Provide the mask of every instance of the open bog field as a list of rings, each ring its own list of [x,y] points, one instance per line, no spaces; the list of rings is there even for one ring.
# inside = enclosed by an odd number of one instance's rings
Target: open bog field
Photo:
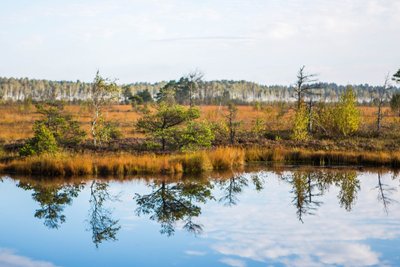
[[[0,140],[7,142],[29,138],[33,135],[32,128],[33,122],[42,116],[37,113],[34,105],[12,104],[8,105],[0,105]],[[290,106],[268,105],[257,107],[249,105],[245,106],[238,106],[238,115],[237,119],[242,122],[240,126],[244,129],[250,129],[257,119],[262,119],[266,126],[267,131],[286,131],[291,130],[294,111]],[[135,130],[134,125],[137,119],[141,117],[143,113],[134,109],[131,105],[112,105],[107,108],[105,114],[107,120],[111,120],[117,123],[122,133],[123,138],[142,137],[142,135]],[[89,134],[90,122],[92,114],[88,107],[84,105],[68,105],[64,108],[80,122],[82,128]],[[222,106],[210,106],[200,106],[201,114],[200,120],[217,121],[226,121],[226,107]],[[375,125],[377,107],[362,106],[358,107],[361,112],[361,125],[360,130],[367,130]],[[390,107],[385,107],[384,112],[385,116],[383,122],[383,126],[387,127],[400,119],[390,112]]]

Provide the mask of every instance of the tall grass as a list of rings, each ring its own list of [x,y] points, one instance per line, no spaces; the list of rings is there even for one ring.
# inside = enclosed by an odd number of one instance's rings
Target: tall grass
[[[230,169],[244,165],[245,159],[245,152],[244,150],[240,148],[228,147],[221,147],[216,149],[209,152],[208,153],[208,157],[209,157],[212,164],[213,169],[218,170],[226,170]]]
[[[301,149],[290,149],[280,148],[266,149],[257,147],[246,149],[231,147],[221,147],[213,150],[196,152],[184,154],[157,155],[151,154],[140,155],[122,154],[107,154],[103,155],[87,154],[66,154],[34,156],[0,164],[0,172],[29,175],[52,176],[74,176],[97,175],[107,176],[111,175],[120,176],[143,174],[167,174],[171,175],[182,174],[197,174],[212,170],[231,170],[241,167],[247,162],[261,161],[266,162],[297,163],[304,163],[314,165],[356,165],[400,167],[400,152],[359,152],[337,151],[313,151]]]
[[[317,151],[301,149],[292,149],[282,148],[266,149],[254,147],[246,150],[245,158],[247,162],[258,161],[280,162],[291,163],[305,163],[315,165],[357,165],[380,166],[400,167],[400,152],[363,152],[341,151]]]
[[[12,173],[30,175],[53,176],[70,176],[101,175],[105,176],[112,175],[118,176],[142,174],[159,174],[200,173],[211,169],[226,170],[244,164],[244,151],[236,148],[219,148],[214,151],[201,151],[187,154],[159,155],[150,154],[138,155],[123,154],[119,155],[112,154],[108,155],[76,154],[43,155],[14,160],[6,164],[0,165],[0,172]]]

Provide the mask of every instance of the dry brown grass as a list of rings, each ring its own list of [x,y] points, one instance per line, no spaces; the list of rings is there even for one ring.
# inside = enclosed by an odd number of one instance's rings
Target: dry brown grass
[[[11,142],[20,139],[26,139],[33,135],[32,129],[33,121],[41,117],[36,111],[34,106],[27,108],[21,104],[14,104],[12,105],[0,105],[0,139]],[[238,120],[242,120],[242,127],[245,129],[250,129],[257,118],[262,118],[267,124],[268,131],[284,131],[290,129],[293,115],[293,110],[288,108],[282,109],[275,105],[264,106],[260,109],[256,109],[252,106],[238,106]],[[107,108],[105,112],[106,118],[113,120],[118,123],[122,133],[125,138],[138,137],[142,137],[142,135],[134,130],[134,123],[143,115],[137,112],[129,105],[114,105]],[[90,127],[91,113],[87,106],[71,105],[66,105],[65,110],[71,113],[80,123],[82,128],[88,133]],[[213,122],[225,120],[226,108],[222,106],[200,106],[201,114],[201,119],[205,119]],[[376,107],[359,107],[362,115],[362,128],[373,127],[376,120]],[[389,108],[385,107],[383,112],[387,114],[383,121],[384,127],[397,119],[396,115],[391,113]]]
[[[211,170],[232,170],[240,168],[247,162],[261,161],[275,163],[304,163],[319,166],[346,165],[379,166],[400,167],[400,152],[359,152],[337,151],[314,151],[302,149],[272,148],[274,149],[255,148],[245,149],[233,147],[221,147],[210,151],[202,151],[184,154],[155,155],[151,154],[138,155],[124,154],[99,155],[93,154],[66,154],[34,156],[0,164],[0,172],[12,174],[34,175],[54,177],[59,176],[75,176],[96,175],[107,176],[111,175],[120,176],[147,174],[165,174],[172,175],[201,173]]]
[[[202,151],[185,154],[159,155],[150,154],[140,155],[123,154],[119,155],[114,154],[108,155],[84,154],[69,154],[47,155],[35,156],[17,159],[5,164],[0,165],[0,172],[30,175],[53,176],[71,176],[100,175],[104,176],[113,175],[119,176],[143,174],[159,174],[200,173],[211,169],[227,170],[244,164],[244,151],[237,148],[219,148],[213,151]]]
[[[225,170],[230,169],[244,165],[245,157],[245,152],[244,150],[240,148],[230,147],[221,147],[214,150],[208,152],[208,157],[209,157],[213,167],[213,169],[218,170]]]
[[[277,148],[273,149],[251,148],[246,150],[245,158],[247,162],[256,161],[285,162],[283,163],[307,163],[307,164],[327,166],[332,165],[356,165],[381,166],[400,167],[400,152],[363,152],[341,151],[316,151],[301,149],[297,149]]]

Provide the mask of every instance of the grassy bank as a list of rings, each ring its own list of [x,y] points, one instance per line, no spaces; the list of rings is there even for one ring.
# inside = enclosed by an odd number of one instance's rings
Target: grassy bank
[[[238,169],[248,162],[292,163],[301,163],[319,166],[330,165],[352,165],[400,167],[400,152],[357,152],[335,151],[315,151],[300,149],[276,148],[269,149],[256,147],[246,149],[233,147],[221,147],[213,150],[186,153],[161,155],[149,154],[140,155],[124,154],[66,154],[34,156],[25,158],[16,159],[6,163],[0,164],[0,172],[10,174],[51,176],[75,176],[96,175],[107,176],[111,175],[120,176],[143,174],[188,174],[201,173],[213,170],[225,170]]]

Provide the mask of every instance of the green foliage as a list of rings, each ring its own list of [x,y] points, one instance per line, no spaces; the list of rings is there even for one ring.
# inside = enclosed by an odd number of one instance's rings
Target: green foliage
[[[21,156],[39,155],[44,153],[51,154],[55,154],[58,150],[58,145],[56,140],[54,136],[50,130],[42,123],[37,123],[34,127],[34,137],[31,139],[21,148],[20,153]]]
[[[293,127],[292,129],[292,133],[291,137],[293,140],[300,141],[308,139],[309,136],[308,131],[308,127],[309,119],[306,105],[302,102],[300,106],[296,111]]]
[[[98,139],[101,143],[105,143],[118,139],[122,137],[122,134],[116,123],[112,122],[106,122],[102,120],[97,124],[98,130],[97,128],[98,135]]]
[[[198,85],[202,78],[203,74],[197,71],[190,73],[186,77],[181,77],[178,81],[172,80],[162,87],[158,93],[156,98],[158,102],[166,102],[172,104],[176,103],[181,104],[190,104],[192,107],[194,95],[198,92],[199,88]]]
[[[400,93],[394,93],[392,96],[391,101],[390,99],[390,104],[392,111],[397,113],[400,118]],[[400,76],[400,72],[399,70],[399,74]]]
[[[168,83],[163,87],[160,90],[156,97],[157,102],[162,103],[162,102],[173,105],[174,104],[176,103],[175,97],[176,93],[177,84],[175,81],[171,81]]]
[[[162,150],[165,150],[167,147],[172,148],[176,145],[177,131],[182,131],[182,127],[186,123],[190,122],[200,117],[200,113],[199,109],[195,108],[185,108],[179,105],[168,105],[165,103],[161,103],[157,108],[156,112],[154,113],[145,114],[141,119],[139,119],[136,125],[137,129],[142,131],[149,135],[155,140],[159,142]]]
[[[393,76],[393,80],[398,83],[400,83],[400,68]]]
[[[229,133],[229,139],[231,144],[235,144],[236,142],[236,137],[238,129],[241,123],[241,122],[236,120],[238,109],[234,103],[233,102],[229,102],[228,105],[227,110],[228,108],[228,113],[226,116],[227,121],[226,121]]]
[[[133,96],[132,95],[129,99],[131,102],[133,106],[140,105],[146,103],[148,103],[153,102],[153,98],[147,88],[146,90],[138,92],[138,93]]]
[[[34,123],[40,124],[44,124],[52,134],[56,140],[59,145],[66,147],[71,146],[75,146],[79,144],[83,141],[86,136],[86,133],[80,129],[79,122],[73,119],[71,115],[64,112],[64,107],[62,103],[51,103],[47,104],[37,104],[36,106],[37,112],[45,116],[43,119]]]
[[[212,130],[211,124],[207,122],[194,122],[192,121],[188,123],[186,127],[180,134],[176,135],[177,139],[177,144],[180,148],[180,149],[185,151],[192,150],[196,150],[202,148],[210,148],[212,144],[212,141],[216,138]]]
[[[334,111],[333,118],[338,131],[340,135],[346,136],[351,134],[357,131],[359,127],[360,123],[360,113],[356,106],[356,97],[352,87],[348,86],[344,94],[341,95],[340,100]]]
[[[256,120],[254,122],[253,126],[251,130],[253,134],[254,134],[258,137],[262,137],[266,130],[266,123],[264,119],[260,118],[256,118]]]
[[[320,103],[316,108],[316,112],[315,113],[317,129],[319,129],[329,136],[339,135],[342,136],[347,136],[357,131],[359,127],[360,123],[360,113],[356,106],[356,98],[353,90],[351,86],[348,86],[347,90],[342,94],[338,103],[333,106],[329,106],[324,103]]]
[[[104,131],[107,132],[108,130],[103,128],[106,124],[104,122],[103,111],[104,107],[112,102],[112,101],[117,100],[121,90],[116,84],[115,82],[104,78],[97,72],[91,89],[91,93],[90,104],[92,108],[93,112],[93,118],[91,122],[91,132],[93,139],[94,145],[101,144],[103,138],[104,140]]]

